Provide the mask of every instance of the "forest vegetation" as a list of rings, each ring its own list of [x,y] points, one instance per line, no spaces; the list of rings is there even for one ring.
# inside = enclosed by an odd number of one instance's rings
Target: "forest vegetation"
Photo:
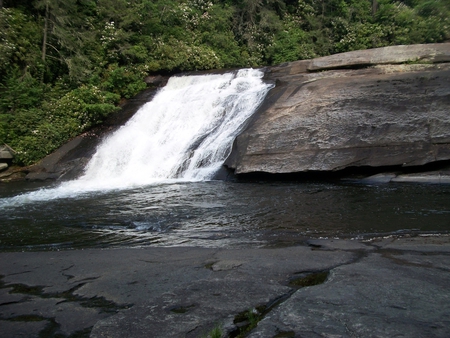
[[[73,137],[87,131],[117,109],[120,100],[129,98],[146,88],[145,76],[151,74],[171,74],[184,71],[246,67],[256,67],[356,50],[393,45],[442,42],[450,39],[450,0],[149,0],[0,0],[0,145],[6,144],[16,151],[15,164],[26,165],[34,163]]]

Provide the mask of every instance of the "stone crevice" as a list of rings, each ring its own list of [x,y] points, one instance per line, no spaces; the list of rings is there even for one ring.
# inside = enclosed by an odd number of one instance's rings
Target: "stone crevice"
[[[118,338],[122,337],[147,338],[150,331],[154,338],[179,337],[199,337],[220,324],[224,333],[229,333],[252,322],[259,316],[256,327],[245,332],[248,337],[317,336],[365,337],[369,336],[394,337],[400,334],[413,338],[448,336],[449,290],[449,236],[413,236],[406,235],[364,239],[310,239],[294,247],[225,249],[216,250],[201,248],[164,248],[93,250],[75,250],[63,252],[0,253],[1,275],[11,275],[1,280],[0,296],[3,302],[12,304],[0,306],[2,331],[6,337],[16,337],[22,328],[27,328],[30,337],[50,332],[46,337],[67,337],[76,332],[84,332],[85,336]],[[290,281],[299,277],[308,278],[311,274],[325,272],[329,275],[321,284],[298,288],[289,285]],[[101,278],[74,285],[59,273],[65,262],[75,263],[71,271],[80,281],[87,276],[101,275]],[[7,317],[26,318],[16,316],[37,314],[47,320],[34,322],[8,321]],[[17,274],[27,264],[36,268],[32,273],[24,275]],[[30,290],[23,289],[21,293],[10,293],[14,285],[24,285]],[[103,311],[106,299],[113,299],[114,309]],[[240,312],[247,313],[247,318],[233,323]],[[54,317],[54,331],[43,330]],[[160,264],[146,264],[146,260],[156,261]],[[221,269],[212,270],[208,263]],[[43,292],[52,289],[60,292]],[[104,263],[114,261],[113,265]],[[45,298],[50,295],[57,298]]]
[[[96,297],[87,298],[75,295],[75,292],[87,283],[80,283],[65,291],[52,293],[46,293],[44,290],[45,286],[39,285],[29,285],[13,283],[4,283],[1,275],[2,280],[0,289],[10,289],[7,293],[12,295],[17,294],[25,296],[21,299],[16,301],[5,302],[0,304],[0,320],[12,322],[26,322],[47,321],[47,323],[39,334],[39,337],[67,337],[59,330],[61,326],[56,317],[52,316],[52,311],[39,311],[39,315],[35,314],[34,310],[25,311],[21,314],[16,314],[6,315],[6,312],[10,311],[19,305],[19,309],[37,299],[53,301],[55,307],[62,306],[66,303],[76,304],[84,308],[96,309],[98,313],[113,314],[118,312],[119,310],[129,308],[132,304],[116,304],[101,297]],[[93,325],[90,325],[84,328],[69,335],[69,336],[88,337]],[[81,331],[83,335],[77,336]],[[10,310],[10,306],[15,306]]]

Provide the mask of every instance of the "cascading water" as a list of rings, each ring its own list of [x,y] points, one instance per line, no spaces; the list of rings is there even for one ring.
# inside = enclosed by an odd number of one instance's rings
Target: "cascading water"
[[[233,140],[241,130],[246,120],[254,113],[272,86],[262,81],[263,74],[260,70],[244,69],[236,72],[219,75],[185,76],[170,78],[167,85],[156,95],[152,101],[147,103],[122,127],[103,141],[88,165],[84,175],[75,181],[65,182],[55,189],[49,189],[18,196],[22,200],[46,200],[54,198],[75,196],[83,192],[127,188],[174,180],[187,181],[210,180],[220,168],[229,153]]]
[[[144,105],[129,122],[103,142],[89,164],[85,174],[80,180],[85,184],[97,186],[101,188],[140,185],[171,179],[190,180],[206,180],[211,178],[220,167],[228,154],[233,141],[245,122],[261,103],[271,86],[261,80],[262,72],[258,70],[246,69],[239,72],[215,75],[172,77],[165,88],[150,102]]]

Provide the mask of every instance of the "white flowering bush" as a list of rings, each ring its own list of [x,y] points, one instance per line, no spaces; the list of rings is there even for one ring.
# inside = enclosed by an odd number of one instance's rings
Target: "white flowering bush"
[[[147,68],[145,65],[137,66],[120,66],[116,63],[110,64],[103,74],[103,80],[100,85],[105,90],[113,93],[122,98],[130,98],[147,87],[146,86],[144,79],[147,73]]]
[[[100,123],[110,114],[118,109],[114,104],[120,99],[118,95],[103,91],[93,85],[84,85],[79,88],[70,91],[58,99],[45,102],[41,108],[21,108],[12,115],[8,122],[8,135],[6,135],[8,142],[17,152],[15,159],[16,163],[27,165],[35,162],[56,149],[69,139],[87,130],[93,126]]]
[[[100,41],[103,47],[106,48],[110,47],[112,45],[117,41],[118,41],[118,32],[115,27],[114,21],[110,21],[112,22],[106,22],[100,38]]]
[[[336,31],[340,31],[341,34],[334,45],[334,50],[337,52],[342,52],[363,49],[380,47],[383,46],[383,40],[387,35],[389,31],[389,27],[384,27],[378,24],[364,23],[349,24],[348,22],[342,20],[336,19],[332,23]]]
[[[0,74],[9,71],[11,67],[19,65],[26,66],[32,70],[36,70],[40,67],[39,63],[40,49],[34,42],[39,41],[41,36],[39,28],[29,17],[17,9],[7,8],[0,8]]]
[[[211,1],[201,0],[191,0],[186,2],[181,3],[176,7],[172,10],[173,14],[179,18],[186,29],[193,30],[198,27],[201,22],[207,20],[212,19],[208,12],[212,8],[213,4]]]
[[[168,70],[179,70],[183,71],[188,70],[198,70],[219,68],[223,67],[223,63],[212,49],[205,45],[199,45],[191,44],[175,39],[171,38],[164,42],[162,39],[157,39],[154,48],[153,55],[155,62],[157,62],[160,68]]]
[[[13,12],[11,9],[6,8],[2,8],[0,11],[0,64],[2,67],[6,67],[10,65],[11,58],[17,47],[13,41],[17,39],[18,31],[12,28],[14,19]]]
[[[77,123],[72,125],[72,130],[68,130],[69,134],[76,133],[80,133],[93,126],[100,123],[111,113],[118,109],[115,105],[121,96],[103,91],[96,86],[90,85],[82,85],[81,87],[71,91],[55,102],[50,102],[46,107],[48,110],[50,122],[51,121],[60,117],[64,117],[72,121],[77,121]]]
[[[111,22],[106,22],[100,36],[100,41],[103,51],[105,59],[110,63],[115,63],[121,61],[123,51],[125,50],[124,46],[127,42],[127,33],[121,28],[117,28],[114,21],[109,21]]]

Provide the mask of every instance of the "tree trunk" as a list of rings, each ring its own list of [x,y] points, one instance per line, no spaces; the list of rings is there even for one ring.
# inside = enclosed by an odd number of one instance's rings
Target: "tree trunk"
[[[42,53],[42,59],[45,63],[46,55],[47,40],[48,30],[49,12],[49,6],[47,2],[46,7],[45,14],[44,27],[43,34]]]
[[[372,0],[372,14],[374,17],[376,13],[378,8],[378,4],[377,0]]]
[[[325,2],[326,1],[322,0],[322,21],[324,21],[325,12],[325,8],[326,8]]]

